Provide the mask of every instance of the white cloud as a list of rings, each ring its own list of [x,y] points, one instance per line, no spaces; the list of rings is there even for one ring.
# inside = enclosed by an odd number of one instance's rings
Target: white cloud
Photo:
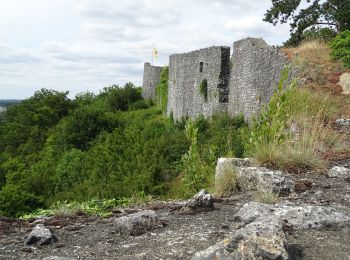
[[[251,0],[169,0],[165,1],[157,0],[35,0],[31,1],[13,0],[2,5],[0,15],[0,98],[22,98],[30,96],[34,91],[43,87],[59,90],[70,90],[72,94],[88,90],[96,92],[103,87],[112,84],[123,84],[130,81],[140,85],[142,80],[143,62],[151,60],[153,42],[159,51],[159,59],[157,65],[167,64],[169,54],[180,53],[214,45],[232,46],[233,41],[248,36],[264,37],[270,44],[282,43],[289,36],[288,26],[275,27],[262,21],[263,15],[272,3],[268,0],[255,1]]]

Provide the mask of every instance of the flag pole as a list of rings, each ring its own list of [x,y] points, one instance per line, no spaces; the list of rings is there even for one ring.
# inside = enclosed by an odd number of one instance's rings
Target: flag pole
[[[154,43],[153,41],[152,55],[152,67],[154,64]]]

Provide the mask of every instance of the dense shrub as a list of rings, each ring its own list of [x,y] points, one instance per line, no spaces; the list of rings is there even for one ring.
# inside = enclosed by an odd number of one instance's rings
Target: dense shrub
[[[350,30],[347,30],[342,32],[330,42],[331,52],[331,57],[336,60],[342,60],[346,67],[350,68]]]

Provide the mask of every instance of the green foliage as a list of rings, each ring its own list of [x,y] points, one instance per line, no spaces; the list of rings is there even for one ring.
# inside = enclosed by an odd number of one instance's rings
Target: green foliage
[[[38,209],[29,214],[25,214],[21,215],[20,219],[30,219],[35,218],[41,216],[72,216],[79,213],[83,213],[95,216],[108,217],[112,215],[112,210],[117,207],[125,207],[129,205],[131,201],[130,199],[123,198],[121,199],[114,199],[92,200],[80,203],[74,202],[69,203],[66,201],[63,202],[59,201],[56,202],[51,205],[50,209]]]
[[[205,101],[206,102],[207,102],[208,96],[208,84],[207,79],[203,79],[200,84],[199,87],[199,91],[200,93],[203,97]]]
[[[323,26],[329,28],[334,28],[339,32],[350,29],[350,2],[342,0],[329,0],[320,2],[319,0],[310,0],[305,8],[298,8],[302,1],[288,0],[272,0],[272,7],[265,13],[264,21],[274,24],[281,23],[281,24],[290,22],[291,32],[291,37],[284,45],[298,45],[303,39],[303,33],[311,27]]]
[[[350,68],[350,30],[347,30],[341,33],[330,42],[331,50],[331,55],[332,59],[339,60],[343,61],[346,67]]]
[[[180,194],[184,197],[190,197],[203,188],[211,186],[213,181],[213,175],[212,168],[209,162],[204,161],[199,152],[197,139],[198,135],[198,128],[196,128],[194,122],[190,120],[188,120],[185,127],[185,133],[186,137],[191,143],[190,147],[187,153],[181,158],[182,164],[181,186]]]
[[[99,95],[106,98],[106,102],[109,110],[113,112],[118,111],[127,111],[130,105],[135,102],[142,100],[142,92],[141,88],[137,88],[131,83],[126,83],[123,88],[120,87],[116,85],[113,85],[104,89],[104,91]]]
[[[267,144],[272,143],[280,144],[287,138],[288,132],[285,131],[288,115],[285,104],[288,93],[293,91],[293,88],[289,88],[286,92],[283,90],[284,82],[288,79],[289,69],[285,68],[282,73],[277,89],[271,99],[268,105],[254,121],[250,132],[248,141],[246,144],[246,149],[247,153],[253,153],[257,148]]]
[[[132,203],[143,203],[153,197],[173,196],[177,197],[192,196],[194,192],[203,187],[212,186],[214,169],[217,157],[228,155],[242,156],[244,151],[242,140],[241,129],[246,127],[242,116],[232,118],[227,115],[216,115],[211,119],[199,118],[191,123],[196,132],[190,133],[188,128],[185,135],[186,118],[174,124],[173,120],[163,116],[162,112],[149,101],[140,98],[139,89],[127,84],[124,89],[115,86],[107,88],[98,95],[87,93],[78,94],[74,100],[69,100],[64,93],[43,90],[17,105],[11,106],[0,124],[0,214],[11,216],[28,213],[40,208],[50,208],[53,214],[73,214],[79,210],[92,213],[95,201],[115,199],[119,204],[122,199]],[[24,134],[20,133],[18,129],[23,129]],[[172,192],[177,189],[182,192]]]
[[[35,196],[32,194],[24,190],[19,186],[10,184],[3,187],[0,193],[0,216],[19,216],[25,213],[30,212],[37,208],[42,206],[43,204],[39,197]]]
[[[328,43],[330,41],[335,37],[337,36],[337,32],[331,28],[326,28],[328,27],[323,28],[319,27],[312,27],[312,28],[305,30],[302,35],[302,41],[306,41],[317,40]]]
[[[160,76],[160,81],[158,85],[156,87],[156,99],[159,106],[163,113],[166,113],[167,104],[168,94],[168,81],[169,69],[166,65],[162,70]]]

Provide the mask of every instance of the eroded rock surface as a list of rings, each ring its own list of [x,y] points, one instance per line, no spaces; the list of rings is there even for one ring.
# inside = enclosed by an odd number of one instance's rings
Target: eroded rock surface
[[[203,189],[194,196],[193,199],[188,200],[185,205],[181,208],[179,213],[182,214],[194,214],[202,212],[209,211],[214,209],[214,201],[213,196]]]
[[[149,231],[154,229],[163,227],[163,225],[158,216],[154,211],[150,210],[145,210],[140,212],[139,212],[126,216],[120,217],[116,219],[117,227],[117,231],[123,234],[136,235],[141,235]]]
[[[238,167],[247,167],[252,166],[252,159],[250,158],[219,158],[217,163],[215,175],[215,178],[219,178],[223,176],[225,173],[225,171],[230,171],[228,170],[234,169]]]
[[[347,212],[333,208],[327,207],[304,205],[297,205],[290,203],[285,203],[273,205],[269,205],[256,202],[251,202],[244,205],[235,216],[235,220],[241,227],[233,235],[226,239],[205,250],[195,253],[192,260],[223,259],[288,259],[292,258],[295,251],[291,250],[287,243],[286,237],[283,230],[293,230],[322,229],[328,228],[337,229],[350,225],[350,216]]]
[[[276,193],[281,195],[290,193],[294,191],[295,184],[293,180],[289,177],[287,175],[283,175],[282,172],[268,169],[263,167],[242,167],[238,169],[237,174],[237,178],[239,185],[242,191],[255,190],[262,193]]]
[[[57,236],[48,228],[46,227],[42,224],[37,224],[33,229],[25,241],[25,245],[39,245],[39,246],[51,244],[57,242],[58,240]]]
[[[327,174],[329,177],[333,178],[350,179],[350,168],[345,167],[341,166],[335,166],[329,170]]]

